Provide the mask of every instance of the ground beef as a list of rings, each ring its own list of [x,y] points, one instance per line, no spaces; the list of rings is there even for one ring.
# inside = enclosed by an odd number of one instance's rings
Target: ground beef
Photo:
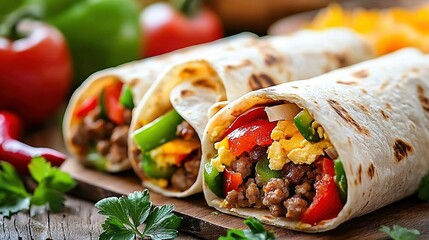
[[[286,218],[288,218],[292,220],[299,220],[308,207],[309,204],[303,199],[297,196],[292,196],[294,197],[290,198],[283,202],[284,207],[287,209]]]
[[[117,144],[126,148],[127,147],[128,133],[129,126],[125,125],[119,125],[121,126],[116,126],[113,130],[110,138],[110,142],[113,144]]]
[[[124,159],[124,157],[127,158],[127,148],[124,147],[117,144],[111,144],[111,146],[109,152],[106,156],[109,160],[110,162],[114,163],[118,163]]]
[[[245,192],[243,187],[239,187],[239,189],[237,190],[232,190],[228,192],[226,197],[225,199],[227,203],[227,207],[230,208],[246,208],[251,206],[251,205],[245,197]]]
[[[71,140],[72,144],[76,145],[81,151],[79,151],[83,154],[86,154],[87,148],[89,146],[90,142],[90,137],[87,129],[86,129],[84,124],[77,124],[72,130],[72,134]]]
[[[310,183],[306,182],[304,182],[304,183],[300,185],[296,185],[295,188],[295,193],[296,195],[309,201],[310,202],[312,202],[312,200],[315,194],[315,191]]]
[[[250,204],[254,204],[261,205],[256,203],[261,203],[260,191],[255,183],[254,179],[248,179],[245,186],[245,195],[248,200],[248,201]]]
[[[280,204],[289,196],[289,189],[288,191],[289,184],[287,180],[285,181],[282,179],[276,178],[272,178],[264,187],[263,189],[264,195],[262,202],[265,206],[268,206]]]
[[[172,187],[176,190],[183,191],[189,189],[195,182],[198,175],[200,163],[201,153],[201,151],[196,151],[190,155],[179,168],[179,169],[175,171],[171,178],[171,183]]]
[[[272,215],[276,217],[280,217],[285,215],[286,213],[286,208],[281,204],[275,204],[273,205],[269,205],[268,207],[271,214]]]
[[[243,155],[236,160],[232,163],[232,168],[235,172],[240,173],[243,178],[243,179],[247,177],[252,173],[253,165],[251,161],[250,162],[250,158]]]
[[[104,156],[107,155],[110,149],[110,142],[107,140],[101,140],[96,143],[96,151],[100,154]]]
[[[295,164],[291,162],[290,162],[286,164],[285,164],[282,170],[284,175],[286,176],[286,178],[291,184],[296,185],[300,184],[303,177],[305,175],[307,171],[311,171],[311,167],[309,165],[303,164]]]
[[[177,126],[176,131],[176,135],[181,138],[187,140],[199,138],[198,137],[196,133],[196,132],[188,122],[184,121],[182,121],[182,123]]]
[[[124,124],[128,125],[128,127],[131,123],[132,117],[132,109],[125,108],[124,111]]]
[[[255,163],[261,159],[267,152],[267,147],[262,147],[257,145],[257,146],[252,149],[249,153],[249,157],[253,164],[254,163]]]

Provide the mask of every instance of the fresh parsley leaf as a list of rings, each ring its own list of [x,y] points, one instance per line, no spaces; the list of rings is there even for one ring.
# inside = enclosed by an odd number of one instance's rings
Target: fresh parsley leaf
[[[387,233],[393,240],[416,240],[419,238],[420,234],[420,233],[418,230],[414,229],[410,229],[402,227],[398,225],[394,225],[392,229],[391,229],[387,226],[383,226],[385,225],[381,226],[380,231]]]
[[[50,210],[54,212],[59,212],[64,208],[64,204],[65,198],[64,193],[70,190],[75,187],[76,183],[72,177],[68,173],[64,172],[57,168],[51,166],[50,162],[46,161],[43,157],[37,157],[33,158],[28,167],[29,167],[30,173],[33,178],[38,184],[31,199],[31,203],[35,205],[41,205],[48,204]]]
[[[420,186],[418,190],[418,198],[425,201],[429,202],[429,172],[422,180]]]
[[[248,229],[243,230],[235,229],[231,229],[227,231],[227,236],[221,237],[220,236],[219,240],[231,240],[235,239],[240,240],[250,239],[261,240],[274,240],[275,236],[273,232],[271,231],[267,231],[264,226],[260,221],[255,218],[249,218],[243,221],[250,228]]]
[[[150,198],[148,190],[141,192],[134,192],[125,197],[125,196],[119,198],[115,197],[111,197],[103,199],[96,203],[95,207],[99,209],[100,214],[107,216],[107,220],[102,224],[103,232],[100,236],[100,239],[133,239],[137,236],[142,238],[149,237],[153,239],[171,239],[177,237],[178,233],[176,229],[180,226],[181,218],[173,214],[174,206],[170,205],[156,206],[151,213],[152,204],[149,199]],[[147,222],[143,232],[140,231],[141,227],[144,222]]]
[[[0,162],[0,215],[4,216],[9,217],[13,214],[22,210],[29,209],[30,203],[30,194],[28,194],[25,188],[23,183],[14,167],[10,163],[6,162]]]

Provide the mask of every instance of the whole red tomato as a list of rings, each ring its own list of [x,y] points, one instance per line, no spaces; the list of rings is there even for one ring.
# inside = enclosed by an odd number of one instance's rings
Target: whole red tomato
[[[54,114],[64,101],[69,92],[71,84],[72,67],[69,52],[64,38],[58,30],[41,22],[29,20],[23,20],[16,27],[16,32],[19,37],[15,40],[10,38],[0,37],[0,109],[6,109],[17,113],[22,119],[27,126],[33,126],[41,123]]]
[[[200,8],[188,15],[180,11],[173,8],[170,4],[164,3],[155,3],[145,8],[142,12],[140,18],[140,22],[143,29],[144,35],[143,45],[141,55],[148,57],[165,53],[185,47],[197,44],[206,43],[223,37],[223,29],[219,17],[211,10],[207,8]]]

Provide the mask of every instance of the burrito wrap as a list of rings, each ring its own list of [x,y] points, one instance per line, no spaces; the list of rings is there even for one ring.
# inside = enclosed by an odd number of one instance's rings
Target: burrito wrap
[[[116,81],[120,81],[126,85],[129,85],[132,89],[134,105],[137,105],[146,92],[150,87],[169,65],[195,57],[202,53],[211,53],[220,51],[220,49],[244,45],[248,42],[252,42],[256,35],[249,33],[242,33],[237,35],[210,43],[190,47],[166,54],[129,63],[97,72],[86,79],[83,84],[76,89],[70,100],[65,113],[63,123],[63,132],[65,144],[69,152],[78,159],[81,163],[86,164],[87,159],[80,154],[79,148],[72,143],[72,133],[73,127],[77,125],[80,120],[75,115],[76,110],[88,97],[99,96],[103,88]],[[115,163],[107,161],[106,171],[117,172],[132,168],[126,154],[122,161]]]
[[[349,219],[368,213],[414,193],[418,187],[422,178],[429,170],[429,153],[427,147],[429,143],[429,56],[423,55],[415,49],[406,49],[378,59],[372,60],[313,78],[309,80],[289,83],[249,93],[233,102],[217,113],[208,123],[203,141],[203,163],[209,161],[217,153],[213,146],[214,142],[220,141],[225,130],[237,116],[253,106],[264,105],[278,101],[288,101],[308,110],[317,122],[321,124],[342,160],[347,178],[347,202],[337,217],[320,222],[314,226],[270,215],[269,211],[251,208],[234,208],[230,210],[220,207],[222,200],[212,193],[205,183],[203,187],[205,198],[208,204],[220,211],[244,217],[254,216],[269,224],[307,232],[318,232],[332,229]],[[205,170],[201,166],[200,175]]]
[[[161,79],[154,84],[138,105],[130,128],[131,132],[151,122],[172,108],[172,103],[181,116],[197,131],[198,137],[202,139],[203,131],[211,114],[217,111],[221,105],[216,105],[222,101],[231,101],[250,91],[283,83],[312,77],[338,68],[366,60],[373,56],[373,49],[363,38],[348,29],[333,29],[319,32],[304,30],[289,36],[267,36],[237,48],[230,48],[212,55],[205,55],[190,61],[184,61],[171,67]],[[130,138],[129,145],[129,154],[133,168],[142,180],[144,185],[150,189],[168,196],[185,197],[201,191],[201,174],[199,174],[195,183],[188,190],[180,192],[165,189],[147,180],[141,168],[140,161],[136,143]],[[192,82],[193,88],[174,99],[170,99],[175,88],[186,82]],[[207,99],[205,104],[200,104],[205,95],[200,90],[210,88],[214,95]],[[187,101],[188,97],[195,97],[195,100]],[[212,106],[209,110],[206,106]]]

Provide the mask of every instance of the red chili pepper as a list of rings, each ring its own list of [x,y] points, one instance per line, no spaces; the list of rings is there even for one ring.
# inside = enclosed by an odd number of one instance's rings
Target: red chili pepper
[[[250,109],[245,112],[238,117],[233,122],[227,129],[224,134],[224,137],[239,127],[259,119],[264,120],[268,120],[268,117],[265,111],[264,112],[265,106],[259,106]]]
[[[271,145],[273,141],[270,136],[272,131],[277,124],[277,122],[270,122],[266,120],[256,120],[256,121],[246,124],[236,129],[227,136],[230,149],[231,153],[235,156],[239,156],[244,152],[248,152],[258,145],[263,147]]]
[[[105,101],[104,101],[108,118],[113,122],[119,125],[121,125],[125,122],[124,115],[124,106],[119,102],[119,98],[121,93],[122,85],[124,85],[120,82],[116,82],[116,83],[106,86],[104,90],[105,91],[104,95]]]
[[[335,184],[334,175],[335,175],[334,164],[332,160],[327,158],[323,158],[315,163],[318,169],[322,171],[323,175],[322,179],[315,184],[316,194],[313,201],[309,207],[304,213],[301,219],[301,222],[310,224],[314,225],[323,220],[327,220],[336,217],[343,207],[337,188]]]
[[[65,161],[66,157],[64,154],[49,148],[36,148],[23,143],[17,140],[20,137],[22,128],[22,122],[18,116],[10,112],[4,111],[0,111],[0,159],[10,163],[22,174],[28,174],[28,165],[33,157],[42,156],[54,166],[60,166]]]
[[[81,118],[86,116],[86,115],[97,107],[98,103],[98,98],[96,97],[92,97],[87,99],[79,106],[80,107],[76,110],[76,114],[77,118]]]
[[[227,194],[227,193],[233,190],[238,190],[238,188],[243,182],[243,180],[242,175],[231,170],[225,169],[224,174],[224,182],[223,193],[226,198]]]

